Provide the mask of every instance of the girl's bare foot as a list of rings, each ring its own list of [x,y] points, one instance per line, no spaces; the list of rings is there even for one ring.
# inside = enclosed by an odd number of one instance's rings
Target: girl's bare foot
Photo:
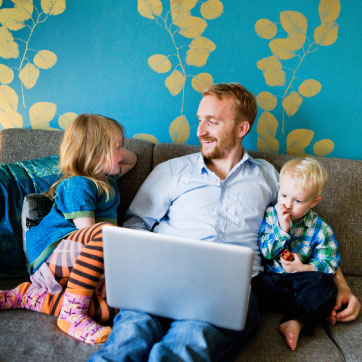
[[[280,325],[280,330],[281,334],[285,336],[286,342],[288,346],[289,346],[291,350],[296,350],[298,340],[300,332],[302,329],[302,323],[297,320],[290,320],[286,322],[285,322]]]

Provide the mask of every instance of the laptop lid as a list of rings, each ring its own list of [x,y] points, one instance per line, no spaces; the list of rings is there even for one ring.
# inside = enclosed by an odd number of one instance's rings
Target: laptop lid
[[[115,226],[104,226],[103,232],[104,256],[107,302],[111,306],[128,310],[135,310],[173,319],[179,319],[198,320],[208,322],[219,327],[236,330],[243,330],[247,313],[253,260],[254,254],[252,249],[235,245],[188,239],[145,231],[134,230]]]

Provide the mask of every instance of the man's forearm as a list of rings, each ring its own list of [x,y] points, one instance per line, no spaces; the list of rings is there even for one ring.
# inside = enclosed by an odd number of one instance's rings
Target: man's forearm
[[[350,289],[345,279],[340,267],[339,266],[335,273],[334,278],[334,280],[338,289],[338,290],[343,289],[348,289],[350,292]]]
[[[131,216],[124,222],[123,227],[126,227],[131,229],[142,230],[150,230],[150,229],[143,219],[137,216]]]

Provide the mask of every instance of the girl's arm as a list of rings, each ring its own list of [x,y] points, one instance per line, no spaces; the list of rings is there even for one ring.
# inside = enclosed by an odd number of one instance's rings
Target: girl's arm
[[[94,217],[83,217],[79,218],[73,219],[73,221],[77,229],[80,229],[91,226],[95,224],[95,220]]]
[[[137,158],[136,154],[131,151],[127,150],[128,149],[123,149],[124,151],[123,157],[121,163],[121,176],[125,175],[127,173],[135,166],[137,162]]]

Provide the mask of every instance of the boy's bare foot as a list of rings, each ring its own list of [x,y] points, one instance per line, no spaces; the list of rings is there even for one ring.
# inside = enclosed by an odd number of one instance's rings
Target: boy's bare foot
[[[289,346],[291,350],[296,350],[298,340],[300,332],[302,329],[302,323],[297,320],[290,320],[286,322],[285,322],[280,325],[280,330],[281,334],[285,336],[286,342],[288,346]]]

